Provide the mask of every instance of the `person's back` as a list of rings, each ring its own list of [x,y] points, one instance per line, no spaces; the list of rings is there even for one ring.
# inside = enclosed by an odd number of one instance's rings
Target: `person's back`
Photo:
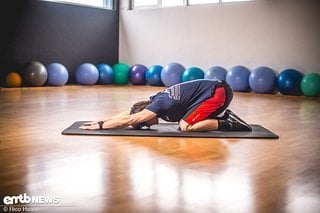
[[[200,105],[206,100],[213,96],[217,88],[227,84],[223,81],[211,79],[199,79],[196,80],[180,83],[172,86],[164,90],[159,92],[155,95],[150,97],[151,103],[145,108],[151,111],[156,113],[159,117],[167,121],[171,121],[173,122],[178,121],[184,117],[188,112],[192,111]],[[227,90],[228,96],[227,101],[223,100],[228,106],[233,96],[231,88]]]

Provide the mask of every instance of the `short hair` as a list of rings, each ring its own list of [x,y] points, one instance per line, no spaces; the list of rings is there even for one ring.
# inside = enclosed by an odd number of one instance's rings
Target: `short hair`
[[[145,109],[147,105],[148,105],[152,102],[150,101],[141,101],[137,102],[132,106],[130,111],[130,115],[133,114],[137,113]],[[132,127],[137,130],[142,129],[142,127],[147,126],[148,126],[146,122],[142,122],[142,123],[133,124]]]

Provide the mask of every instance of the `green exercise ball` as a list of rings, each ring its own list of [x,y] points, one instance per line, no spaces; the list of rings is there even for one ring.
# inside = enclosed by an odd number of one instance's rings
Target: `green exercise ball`
[[[130,67],[126,64],[122,63],[118,63],[112,66],[114,67],[112,67],[114,74],[113,79],[113,83],[116,84],[128,84],[129,77],[128,76]]]
[[[320,93],[320,75],[316,73],[309,73],[304,76],[301,82],[301,89],[304,95],[307,96],[314,97],[319,95]]]

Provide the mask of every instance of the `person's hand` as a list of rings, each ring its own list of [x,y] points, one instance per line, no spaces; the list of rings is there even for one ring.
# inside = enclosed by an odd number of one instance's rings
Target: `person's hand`
[[[83,122],[83,126],[88,126],[98,124],[99,121],[92,121],[84,123]]]
[[[99,125],[98,121],[93,121],[91,122],[87,122],[85,123],[81,126],[78,128],[85,130],[96,130],[100,129],[100,125]]]

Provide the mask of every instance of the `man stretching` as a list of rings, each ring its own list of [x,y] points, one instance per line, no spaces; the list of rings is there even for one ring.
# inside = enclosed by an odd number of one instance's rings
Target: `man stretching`
[[[199,79],[177,84],[167,88],[151,96],[149,100],[136,102],[131,108],[131,112],[123,112],[102,121],[86,123],[79,128],[90,130],[102,129],[123,128],[131,126],[136,129],[140,129],[144,127],[148,127],[158,124],[160,118],[168,122],[178,122],[181,131],[212,131],[216,130],[223,131],[252,131],[251,127],[237,116],[230,110],[227,109],[233,97],[233,92],[230,86],[224,81],[209,79]],[[224,112],[223,116],[218,116]]]

